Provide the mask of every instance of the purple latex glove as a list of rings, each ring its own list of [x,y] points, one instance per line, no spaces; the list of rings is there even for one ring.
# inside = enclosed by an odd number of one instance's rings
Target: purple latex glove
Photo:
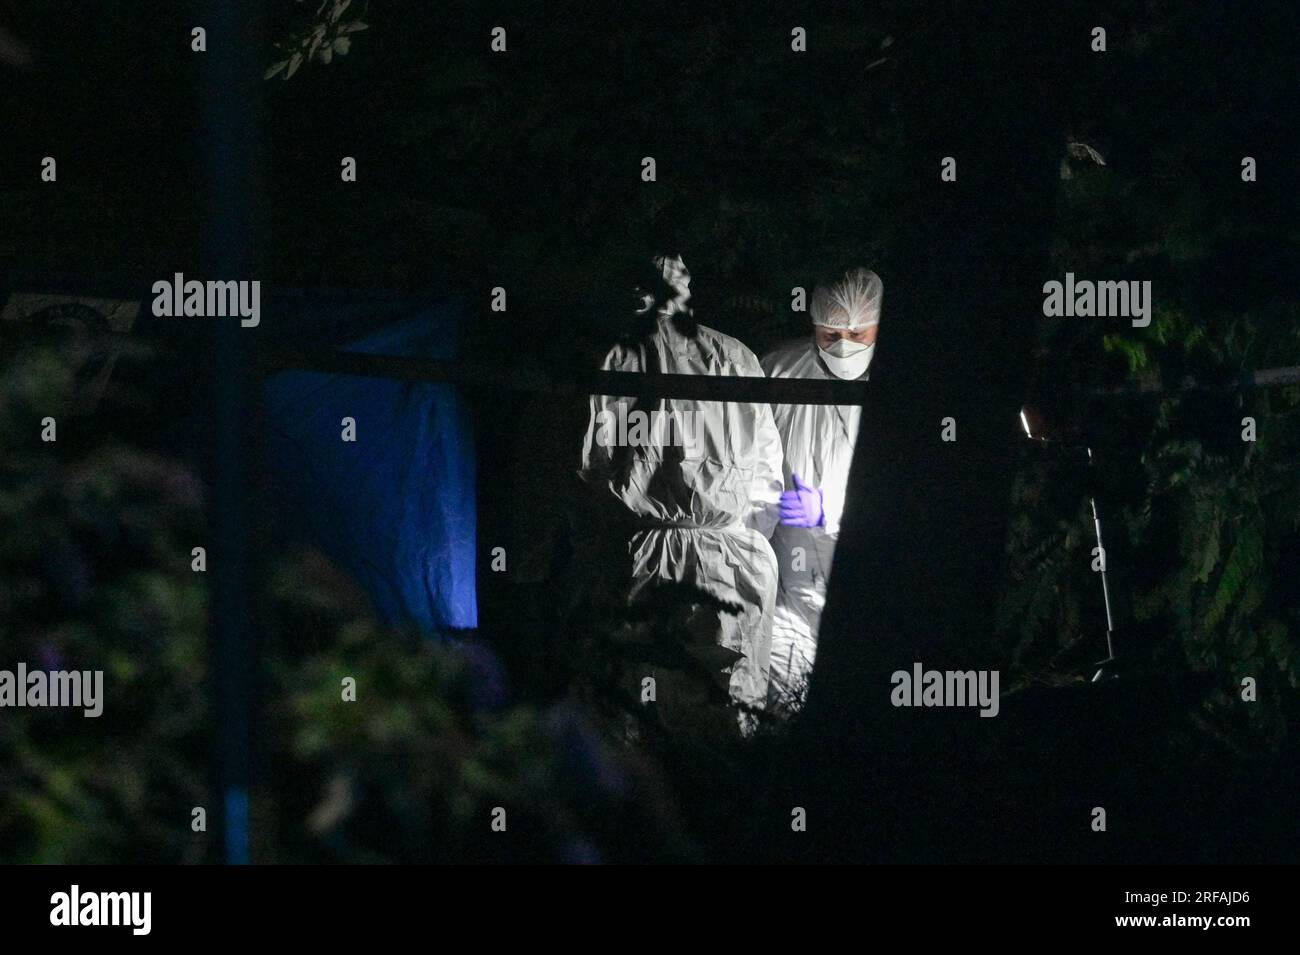
[[[783,492],[780,499],[780,516],[782,525],[801,527],[814,527],[824,524],[824,514],[822,494],[821,490],[810,486],[803,482],[798,473],[793,473],[792,478],[795,488]]]

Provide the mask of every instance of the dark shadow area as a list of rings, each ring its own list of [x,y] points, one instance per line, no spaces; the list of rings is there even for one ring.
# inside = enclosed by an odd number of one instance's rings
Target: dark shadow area
[[[25,861],[201,862],[230,857],[219,818],[231,787],[250,794],[246,834],[255,862],[1295,862],[1300,658],[1300,397],[1295,386],[1251,387],[1254,371],[1299,365],[1294,4],[884,5],[831,11],[760,2],[737,11],[497,12],[473,3],[353,3],[318,22],[314,2],[234,3],[202,53],[190,44],[213,4],[69,2],[52,11],[0,0],[0,36],[20,38],[31,62],[0,61],[0,355],[7,389],[0,397],[0,669],[26,658],[106,670],[116,680],[103,721],[28,712],[1,733],[0,856]],[[691,267],[694,318],[761,353],[810,329],[792,294],[858,264],[883,278],[883,315],[807,709],[742,741],[726,701],[726,656],[709,634],[730,608],[688,586],[656,590],[636,607],[586,583],[622,572],[626,540],[592,520],[579,470],[588,395],[536,387],[591,368],[636,325],[629,306],[648,254],[673,248]],[[519,387],[401,382],[273,368],[282,348],[346,349],[485,364],[519,375]],[[151,315],[152,283],[175,276],[261,280],[261,323]],[[1044,283],[1065,275],[1153,283],[1152,320],[1044,316]],[[923,668],[1000,673],[999,712],[894,705],[892,674]],[[1094,496],[1104,519],[1119,678],[1088,682],[1106,651],[1106,606],[1092,562]],[[1019,416],[1032,403],[1066,448],[1029,442]],[[174,827],[196,805],[209,807],[211,835]],[[111,325],[109,301],[140,305],[129,328]],[[515,840],[497,840],[487,821],[504,805]],[[361,438],[330,459],[349,415]],[[15,311],[11,294],[50,296],[50,304]],[[650,673],[664,702],[647,710],[641,680]],[[57,445],[38,439],[48,414],[60,419]],[[793,28],[807,28],[807,52],[791,50]],[[192,570],[200,542],[214,572]]]

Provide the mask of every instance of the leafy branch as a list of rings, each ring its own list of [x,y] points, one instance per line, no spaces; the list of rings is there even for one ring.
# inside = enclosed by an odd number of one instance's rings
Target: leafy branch
[[[264,79],[271,79],[282,73],[285,81],[294,75],[303,64],[315,61],[328,65],[334,57],[346,55],[351,49],[351,35],[368,28],[368,24],[358,18],[344,20],[343,16],[353,0],[322,0],[315,11],[315,20],[307,27],[294,33],[287,39],[276,44],[276,48],[284,57],[273,64],[264,72]]]

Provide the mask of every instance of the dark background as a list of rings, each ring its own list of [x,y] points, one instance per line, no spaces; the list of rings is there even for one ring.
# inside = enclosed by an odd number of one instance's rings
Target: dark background
[[[177,270],[200,277],[222,262],[266,284],[460,295],[473,315],[462,346],[465,358],[554,371],[588,366],[622,328],[618,314],[630,261],[671,244],[691,267],[698,318],[762,350],[807,328],[789,293],[861,262],[882,274],[885,317],[809,711],[788,738],[677,794],[706,858],[1260,860],[1295,854],[1284,794],[1294,795],[1293,743],[1260,762],[1168,756],[1171,727],[1201,700],[1180,682],[1133,682],[1006,702],[999,720],[888,707],[888,673],[920,659],[928,668],[1006,667],[1008,647],[995,631],[1022,403],[1031,393],[1080,422],[1121,472],[1142,458],[1146,436],[1067,395],[1126,380],[1131,369],[1099,339],[1128,328],[1123,320],[1044,323],[1041,284],[1065,271],[1155,281],[1157,300],[1175,302],[1212,334],[1227,313],[1257,311],[1260,340],[1286,338],[1296,275],[1295,15],[1288,4],[879,4],[841,11],[770,3],[691,7],[361,3],[347,12],[369,23],[331,64],[307,63],[290,80],[260,78],[316,2],[241,4],[0,4],[0,23],[36,53],[30,66],[4,69],[0,257],[9,285],[140,296]],[[550,634],[564,626],[555,609],[582,405],[532,394],[471,394],[480,442],[480,538],[522,556],[508,578],[481,573],[482,629],[522,699],[549,699],[562,684]],[[142,328],[174,357],[150,372],[159,406],[183,409],[203,404],[234,365],[209,362],[209,333],[144,318]],[[1061,166],[1071,140],[1095,145],[1121,183],[1063,202]],[[220,450],[162,416],[122,424],[194,460],[218,487]],[[800,842],[773,839],[795,804],[820,821]],[[239,340],[246,358],[275,338],[274,314]],[[1234,431],[1238,417],[1214,401],[1188,418]],[[1121,819],[1105,844],[1086,825],[1095,804]],[[1281,590],[1293,589],[1294,548],[1271,567]],[[1182,558],[1173,545],[1143,572],[1170,575]],[[189,29],[210,23],[207,53],[190,52]],[[36,175],[43,155],[59,159],[57,188]],[[1078,625],[1101,648],[1096,602]],[[1259,182],[1240,182],[1241,156],[1258,159]],[[492,287],[508,289],[508,313],[487,310]],[[808,29],[808,53],[790,52],[791,27]],[[489,52],[489,31],[506,27],[509,52]],[[340,182],[340,157],[357,158],[358,182]],[[1109,53],[1090,51],[1092,27],[1108,29]],[[957,157],[958,181],[940,182],[941,157]],[[640,181],[641,157],[656,157],[658,182]],[[945,416],[956,417],[958,442],[938,441]],[[1100,170],[1075,162],[1075,177],[1100,184]],[[1156,244],[1161,252],[1127,260],[1122,250]]]

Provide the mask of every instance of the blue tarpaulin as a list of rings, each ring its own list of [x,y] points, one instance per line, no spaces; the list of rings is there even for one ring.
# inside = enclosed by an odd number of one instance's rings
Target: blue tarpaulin
[[[475,468],[471,425],[467,410],[453,386],[289,370],[269,377],[265,386],[266,454],[281,517],[357,577],[385,621],[437,633],[476,627],[475,556]],[[348,351],[448,360],[456,359],[460,310],[449,303],[435,305],[387,304],[386,308],[303,297],[282,307],[317,312],[317,321],[287,323],[299,329],[298,344],[327,345],[354,326],[349,317],[364,315],[369,333],[340,347]],[[355,421],[355,441],[343,441],[345,417]]]

